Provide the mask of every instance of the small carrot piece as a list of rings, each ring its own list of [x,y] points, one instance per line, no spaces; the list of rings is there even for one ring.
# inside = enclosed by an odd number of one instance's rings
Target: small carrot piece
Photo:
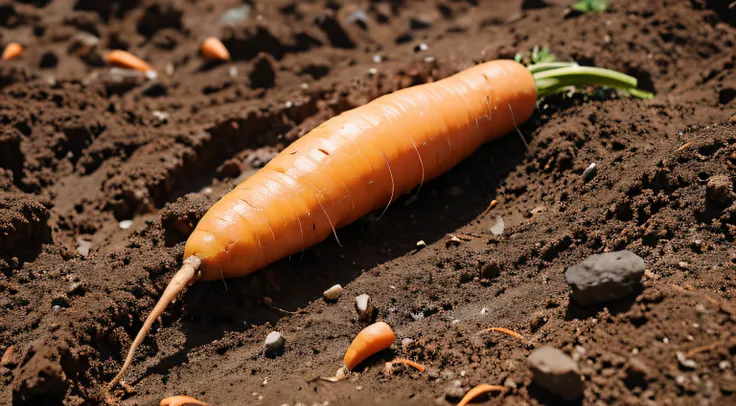
[[[493,391],[498,391],[502,393],[505,393],[507,389],[504,387],[499,385],[481,384],[468,391],[457,406],[465,406],[471,401],[482,394]]]
[[[355,367],[370,356],[390,347],[395,339],[395,334],[389,325],[384,322],[376,322],[360,331],[349,347],[344,357],[344,364],[348,371],[352,371]]]
[[[132,54],[126,51],[120,50],[114,50],[107,55],[106,60],[107,64],[118,66],[123,68],[132,69],[144,72],[155,71],[155,69],[143,60]]]
[[[5,48],[0,59],[4,61],[10,60],[21,56],[23,52],[23,47],[19,44],[15,42],[10,42]]]
[[[225,46],[218,38],[214,37],[210,37],[203,41],[201,48],[201,53],[206,59],[215,61],[213,60],[229,61],[231,57],[229,52]]]
[[[208,406],[208,404],[204,402],[198,400],[192,397],[184,395],[177,395],[179,396],[174,396],[163,399],[160,403],[160,406]]]
[[[523,340],[523,336],[520,334],[512,330],[506,328],[498,327],[491,327],[481,331],[482,332],[494,331],[504,333],[510,336]]]
[[[425,371],[425,367],[411,360],[403,358],[396,358],[389,363],[389,364],[393,365],[394,364],[402,364],[407,365],[414,368],[420,372],[424,372]]]

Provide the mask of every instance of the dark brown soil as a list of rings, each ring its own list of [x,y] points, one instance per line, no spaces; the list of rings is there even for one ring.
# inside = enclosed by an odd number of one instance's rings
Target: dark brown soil
[[[0,63],[0,353],[7,353],[0,368],[0,404],[98,404],[104,401],[102,387],[117,371],[133,337],[182,259],[183,243],[192,226],[216,199],[265,163],[284,146],[332,116],[393,90],[449,75],[475,63],[546,45],[561,58],[632,73],[656,97],[649,101],[621,98],[605,93],[544,100],[535,116],[520,128],[530,149],[515,134],[486,146],[448,174],[424,187],[417,199],[400,199],[379,221],[363,220],[340,231],[341,247],[331,240],[307,250],[302,261],[286,259],[246,278],[194,285],[170,308],[146,340],[126,378],[135,391],[114,393],[123,404],[155,405],[166,395],[188,394],[216,405],[280,405],[457,404],[451,389],[457,379],[461,392],[479,383],[508,384],[508,394],[486,398],[487,404],[557,404],[561,401],[533,384],[525,357],[538,345],[551,345],[575,356],[585,377],[584,405],[613,404],[720,405],[736,403],[736,194],[736,16],[728,1],[613,1],[607,12],[566,16],[565,1],[251,1],[247,18],[226,28],[220,19],[240,1],[129,0],[3,1],[0,5],[0,44],[18,40],[27,48],[21,59]],[[592,309],[571,304],[563,270],[594,253],[631,249],[648,264],[642,293]],[[332,384],[312,379],[335,372],[350,341],[362,327],[353,309],[353,297],[367,292],[398,336],[393,349],[366,361],[348,381]],[[151,62],[160,72],[157,80],[122,76],[99,63],[102,51],[125,48]],[[204,64],[197,53],[201,39],[220,35],[234,57],[232,64]],[[409,357],[427,366],[425,374],[402,368],[389,377],[382,373],[383,363],[395,356]],[[286,351],[279,357],[265,357],[262,340],[274,329],[286,337]],[[475,334],[489,326],[508,327],[524,334],[525,342],[500,334]],[[320,298],[323,291],[337,282],[346,287],[342,298],[332,305]],[[705,346],[686,366],[675,355]],[[100,40],[91,50],[79,45],[81,32]],[[598,175],[585,184],[581,172],[595,161]],[[499,215],[507,225],[501,237],[489,233]],[[461,245],[445,245],[451,234],[465,236]],[[489,214],[482,214],[493,198],[500,202]],[[122,220],[133,220],[129,230],[118,226]],[[419,239],[429,246],[416,251]]]

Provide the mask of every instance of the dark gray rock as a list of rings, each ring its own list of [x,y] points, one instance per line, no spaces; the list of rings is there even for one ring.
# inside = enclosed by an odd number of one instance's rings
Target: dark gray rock
[[[565,279],[572,289],[573,293],[573,300],[582,305],[586,305],[614,300],[627,296],[634,292],[636,288],[640,286],[645,267],[644,260],[629,250],[593,255],[582,262],[567,269],[565,273]]]
[[[542,347],[533,351],[528,358],[528,361],[533,374],[533,379],[536,384],[568,401],[576,400],[583,395],[584,386],[578,366],[571,358],[556,348],[550,347]]]

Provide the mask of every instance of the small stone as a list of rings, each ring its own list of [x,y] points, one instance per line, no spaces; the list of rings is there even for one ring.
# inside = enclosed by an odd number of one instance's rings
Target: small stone
[[[405,338],[401,340],[401,343],[402,349],[406,350],[408,348],[414,343],[414,340],[410,338]]]
[[[377,314],[377,310],[372,304],[370,296],[366,294],[361,294],[355,298],[355,309],[358,314],[358,317],[361,322],[368,323],[373,321]]]
[[[419,45],[415,46],[414,51],[417,52],[424,52],[428,50],[429,48],[429,46],[425,43],[420,43]]]
[[[497,214],[494,224],[490,229],[490,232],[494,235],[498,236],[502,235],[505,229],[505,224],[503,218]]]
[[[542,387],[568,401],[578,399],[583,393],[584,386],[578,366],[571,358],[558,349],[551,347],[542,347],[533,351],[528,358],[528,362],[533,373],[533,380]]]
[[[736,197],[733,189],[733,185],[729,175],[719,174],[721,175],[715,175],[710,178],[706,186],[706,199],[708,202],[720,207],[727,207],[733,202]]]
[[[680,365],[683,369],[687,369],[691,370],[696,368],[697,366],[696,362],[693,360],[687,358],[683,352],[677,351],[676,356]]]
[[[124,220],[119,222],[119,227],[122,229],[128,229],[132,227],[133,221],[131,220]]]
[[[427,245],[425,241],[423,240],[421,240],[416,243],[416,247],[420,249],[426,247]]]
[[[504,380],[504,386],[512,389],[516,389],[517,388],[517,384],[512,378],[508,377]]]
[[[323,294],[325,299],[329,301],[334,301],[338,300],[341,295],[343,291],[343,289],[341,285],[337,284],[326,290]]]
[[[272,353],[281,351],[283,349],[285,341],[282,335],[278,331],[273,331],[266,336],[265,342],[265,346],[267,351]]]
[[[456,236],[454,235],[450,237],[446,243],[446,247],[457,246],[461,245],[462,244],[462,240],[461,240]]]
[[[18,364],[18,355],[15,350],[15,346],[11,344],[5,351],[0,361],[0,366],[8,368],[12,368]]]
[[[591,163],[584,171],[582,175],[582,180],[586,183],[590,181],[596,176],[598,172],[598,168],[596,164],[597,163]]]
[[[80,282],[75,282],[70,285],[68,290],[67,291],[67,295],[70,296],[81,295],[85,293],[85,289],[83,284]]]
[[[640,286],[645,267],[644,260],[629,250],[620,251],[590,256],[582,262],[567,269],[565,273],[565,279],[573,290],[572,298],[581,305],[587,305],[614,300],[630,295],[636,288]]]
[[[721,360],[718,365],[719,369],[724,370],[725,370],[731,367],[731,363],[730,362],[726,360]]]
[[[77,252],[82,256],[87,256],[89,253],[93,245],[92,241],[90,241],[81,237],[77,238]]]
[[[235,25],[244,21],[248,18],[251,8],[249,5],[243,5],[243,6],[232,8],[226,11],[220,18],[220,23],[223,25]]]

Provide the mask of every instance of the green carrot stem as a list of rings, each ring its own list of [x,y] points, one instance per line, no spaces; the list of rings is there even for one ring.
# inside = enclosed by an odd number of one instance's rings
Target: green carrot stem
[[[571,66],[551,66],[548,64],[540,69],[534,70],[530,69],[537,85],[537,89],[538,97],[543,97],[555,93],[572,86],[577,87],[594,85],[605,86],[626,91],[635,97],[646,98],[651,98],[653,94],[637,89],[637,79],[631,76],[618,72],[606,69],[591,67],[584,67],[575,65]]]

